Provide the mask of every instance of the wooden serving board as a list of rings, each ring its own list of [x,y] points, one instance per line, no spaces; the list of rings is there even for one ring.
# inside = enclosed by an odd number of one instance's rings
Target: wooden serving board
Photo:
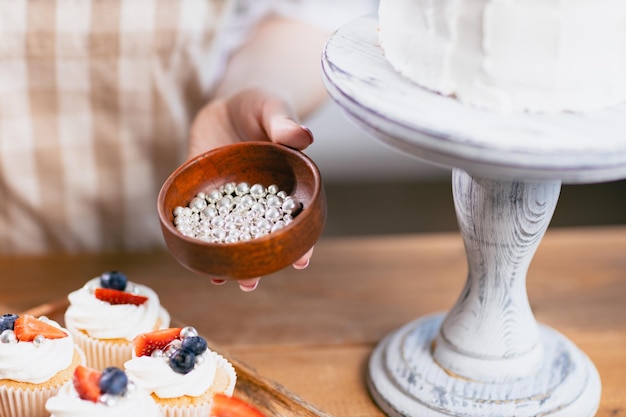
[[[232,363],[237,373],[237,380],[234,395],[247,401],[255,406],[268,417],[330,417],[329,415],[319,410],[296,395],[290,392],[280,385],[260,375],[253,369],[244,363],[229,355],[226,350],[207,339],[210,349],[222,355]],[[63,298],[31,308],[21,313],[36,316],[46,316],[64,325],[64,313],[69,304],[67,298]],[[186,325],[173,319],[173,326],[182,327]]]

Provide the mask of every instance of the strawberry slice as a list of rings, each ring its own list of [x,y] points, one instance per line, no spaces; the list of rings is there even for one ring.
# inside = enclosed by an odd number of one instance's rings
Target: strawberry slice
[[[178,339],[182,328],[167,328],[137,335],[133,340],[135,354],[137,357],[142,356],[150,356],[154,350],[159,349],[164,350],[173,340]]]
[[[115,289],[107,288],[96,288],[94,294],[97,299],[107,302],[114,305],[122,304],[126,304],[141,305],[147,301],[148,297],[137,295],[123,291]]]
[[[213,402],[209,417],[265,417],[265,415],[259,410],[242,399],[234,397],[219,393],[213,396]]]
[[[14,327],[14,332],[18,341],[28,342],[32,342],[36,336],[41,335],[48,339],[57,339],[67,337],[67,334],[62,330],[31,315],[22,315],[15,320]]]
[[[75,389],[81,399],[94,402],[98,402],[101,391],[99,387],[99,381],[102,374],[98,370],[81,365],[80,365],[75,369],[72,382]]]

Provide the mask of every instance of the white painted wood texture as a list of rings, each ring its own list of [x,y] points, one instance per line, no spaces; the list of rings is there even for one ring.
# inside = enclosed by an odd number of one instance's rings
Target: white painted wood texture
[[[454,99],[430,92],[409,81],[394,71],[386,60],[377,40],[377,20],[373,17],[365,17],[356,20],[335,32],[325,47],[322,59],[322,70],[327,89],[345,113],[365,131],[380,140],[406,153],[444,166],[460,168],[483,176],[540,179],[557,179],[567,183],[592,183],[626,178],[626,103],[616,107],[583,115],[570,113],[548,115],[534,114],[497,114],[465,106]]]
[[[493,382],[531,376],[542,367],[544,361],[542,344],[539,337],[539,329],[530,307],[526,291],[526,274],[532,258],[548,226],[556,205],[560,189],[560,181],[509,181],[484,178],[473,178],[461,170],[455,169],[453,173],[453,192],[459,228],[463,236],[468,262],[468,275],[466,284],[456,304],[448,314],[436,339],[435,360],[451,372],[475,380]]]
[[[324,79],[330,94],[348,116],[372,136],[406,153],[453,168],[453,192],[459,227],[463,236],[468,263],[468,275],[465,287],[449,312],[418,319],[391,333],[376,347],[369,362],[368,381],[371,394],[381,409],[390,416],[406,417],[481,416],[511,416],[592,417],[598,408],[601,388],[599,375],[588,357],[559,332],[537,323],[530,308],[526,291],[526,274],[533,256],[548,226],[557,202],[562,182],[594,182],[626,178],[626,106],[587,115],[497,115],[462,106],[452,99],[429,92],[402,78],[387,64],[376,41],[376,19],[366,16],[337,31],[327,43],[322,60]]]

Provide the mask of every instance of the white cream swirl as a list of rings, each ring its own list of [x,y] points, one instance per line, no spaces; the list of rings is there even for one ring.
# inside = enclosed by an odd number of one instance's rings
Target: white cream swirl
[[[137,389],[130,391],[124,396],[116,397],[115,404],[109,405],[80,399],[72,383],[67,383],[61,389],[57,395],[49,399],[46,403],[46,410],[51,413],[51,417],[128,417],[132,416],[149,417],[161,417],[160,410],[151,396],[143,390]]]
[[[72,336],[56,322],[52,320],[43,320],[48,323],[63,330],[68,336],[57,339],[47,339],[39,345],[32,342],[0,343],[0,380],[5,379],[21,382],[25,382],[38,384],[47,381],[60,371],[69,367],[72,362],[74,351],[74,344]]]
[[[202,355],[204,360],[196,364],[194,368],[186,374],[177,373],[171,369],[166,359],[147,356],[135,357],[125,363],[125,370],[136,382],[140,387],[162,398],[174,398],[186,395],[194,397],[200,396],[206,392],[213,383],[217,369],[218,353],[207,351]]]
[[[99,287],[99,278],[94,278],[86,283],[82,288],[72,292],[68,295],[70,304],[65,314],[66,327],[85,331],[89,336],[100,339],[124,339],[131,341],[137,334],[155,330],[156,323],[160,319],[159,328],[165,328],[169,326],[170,317],[166,310],[161,306],[159,298],[155,291],[146,286],[129,282],[128,287],[133,287],[133,294],[145,296],[149,299],[141,305],[125,304],[114,305],[96,298],[93,290]]]

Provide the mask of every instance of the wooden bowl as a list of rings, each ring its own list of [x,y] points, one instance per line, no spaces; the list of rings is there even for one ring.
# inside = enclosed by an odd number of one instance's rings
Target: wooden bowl
[[[176,260],[188,269],[197,273],[214,277],[238,279],[260,277],[280,270],[290,265],[306,253],[316,242],[323,232],[327,212],[325,191],[318,168],[310,158],[301,152],[282,145],[259,141],[255,142],[243,142],[218,148],[193,158],[177,168],[163,184],[158,197],[158,211],[162,231],[167,247]],[[175,228],[173,210],[178,206],[186,207],[199,192],[218,188],[229,182],[254,184],[258,183],[267,186],[274,184],[301,202],[303,207],[290,224],[279,230],[245,242],[229,243],[212,243],[185,236]]]

